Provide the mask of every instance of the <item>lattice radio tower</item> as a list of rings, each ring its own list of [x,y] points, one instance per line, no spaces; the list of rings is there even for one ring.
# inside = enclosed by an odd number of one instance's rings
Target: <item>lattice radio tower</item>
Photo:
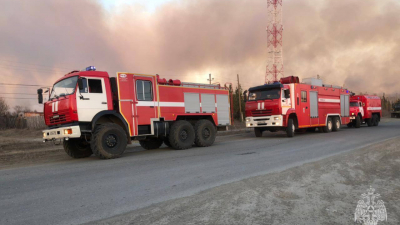
[[[282,0],[267,0],[268,4],[267,5],[268,17],[267,36],[268,60],[266,70],[265,83],[273,82],[274,81],[278,81],[278,77],[282,77],[284,72],[283,67],[282,44],[283,31],[282,16]]]

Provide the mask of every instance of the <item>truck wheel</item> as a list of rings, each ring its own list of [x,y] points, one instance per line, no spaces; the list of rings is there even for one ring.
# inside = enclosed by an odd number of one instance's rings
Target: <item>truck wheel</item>
[[[360,128],[361,124],[361,117],[358,115],[357,114],[354,126],[356,128]]]
[[[214,143],[216,136],[216,129],[212,122],[208,121],[210,120],[200,120],[196,122],[194,129],[195,129],[195,144],[200,147],[206,147],[210,146]]]
[[[332,119],[329,117],[328,116],[326,127],[325,125],[322,129],[324,133],[328,133],[332,131],[333,125]]]
[[[378,126],[379,122],[379,119],[377,115],[375,115],[377,114],[373,115],[374,121],[373,126]]]
[[[142,147],[147,150],[158,149],[162,145],[163,141],[161,138],[152,138],[150,139],[144,140],[140,140],[139,142],[141,146]]]
[[[90,145],[86,140],[79,138],[75,138],[71,139],[65,140],[63,142],[63,146],[65,151],[70,157],[75,158],[83,158],[91,156],[93,153],[90,147]]]
[[[288,137],[293,137],[295,133],[295,125],[293,119],[289,118],[286,131]]]
[[[262,136],[263,130],[262,132],[261,128],[254,128],[254,132],[256,137],[262,137]]]
[[[373,126],[373,118],[368,118],[370,119],[366,119],[366,122],[368,126],[369,127]]]
[[[127,137],[125,132],[122,127],[116,124],[111,123],[107,123],[96,126],[95,130],[94,130],[92,139],[91,143],[91,147],[95,155],[102,159],[110,159],[120,157],[124,152],[127,145]]]
[[[340,129],[341,125],[339,117],[334,117],[333,120],[333,124],[332,131],[338,131]]]
[[[174,123],[171,127],[169,137],[169,141],[173,149],[182,150],[190,148],[194,142],[195,138],[195,132],[193,126],[187,121],[183,120],[179,120]]]

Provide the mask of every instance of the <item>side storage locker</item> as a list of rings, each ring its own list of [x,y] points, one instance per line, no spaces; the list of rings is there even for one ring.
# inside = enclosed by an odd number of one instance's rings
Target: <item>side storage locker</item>
[[[218,125],[229,125],[230,123],[229,112],[230,108],[229,99],[228,95],[216,95],[217,103],[217,111],[218,115],[217,116],[218,121]]]

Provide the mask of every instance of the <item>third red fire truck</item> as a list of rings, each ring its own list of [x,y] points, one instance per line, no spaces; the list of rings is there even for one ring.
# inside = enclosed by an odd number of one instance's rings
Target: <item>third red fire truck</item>
[[[313,130],[317,128],[324,132],[336,131],[340,129],[341,124],[348,124],[350,121],[350,94],[348,90],[343,88],[330,85],[324,85],[320,79],[309,78],[303,80],[303,83],[299,83],[299,78],[292,76],[280,79],[280,82],[253,87],[248,90],[248,96],[245,108],[246,112],[246,127],[253,128],[257,137],[262,136],[263,131],[269,131],[273,132],[281,130],[286,131],[288,137],[293,137],[296,130],[306,129]]]
[[[231,118],[229,91],[225,88],[218,85],[191,83],[185,83],[178,80],[165,80],[156,75],[151,75],[128,73],[118,73],[116,77],[109,77],[108,72],[96,71],[94,67],[89,67],[84,71],[73,71],[56,81],[50,93],[48,101],[44,103],[44,113],[46,125],[50,128],[43,131],[43,140],[63,140],[63,145],[67,154],[75,158],[87,157],[94,154],[101,158],[112,158],[119,157],[124,151],[127,145],[132,140],[138,140],[142,147],[149,149],[159,148],[163,143],[175,149],[189,149],[193,144],[204,147],[212,145],[218,129],[223,129],[230,124]],[[43,89],[38,89],[39,103],[43,98]]]
[[[359,128],[364,121],[368,126],[378,126],[382,115],[381,108],[381,101],[380,97],[371,95],[355,95],[350,97],[350,105],[351,123],[348,124],[348,127],[353,127]]]

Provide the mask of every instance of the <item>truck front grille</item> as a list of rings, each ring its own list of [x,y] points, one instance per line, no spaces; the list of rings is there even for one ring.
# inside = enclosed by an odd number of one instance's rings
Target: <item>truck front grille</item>
[[[256,110],[252,111],[252,116],[271,116],[272,114],[272,109],[266,109],[264,110]]]
[[[71,119],[69,114],[67,113],[56,113],[49,115],[46,119],[46,124],[50,126],[53,125],[60,124],[68,122],[70,122]]]

